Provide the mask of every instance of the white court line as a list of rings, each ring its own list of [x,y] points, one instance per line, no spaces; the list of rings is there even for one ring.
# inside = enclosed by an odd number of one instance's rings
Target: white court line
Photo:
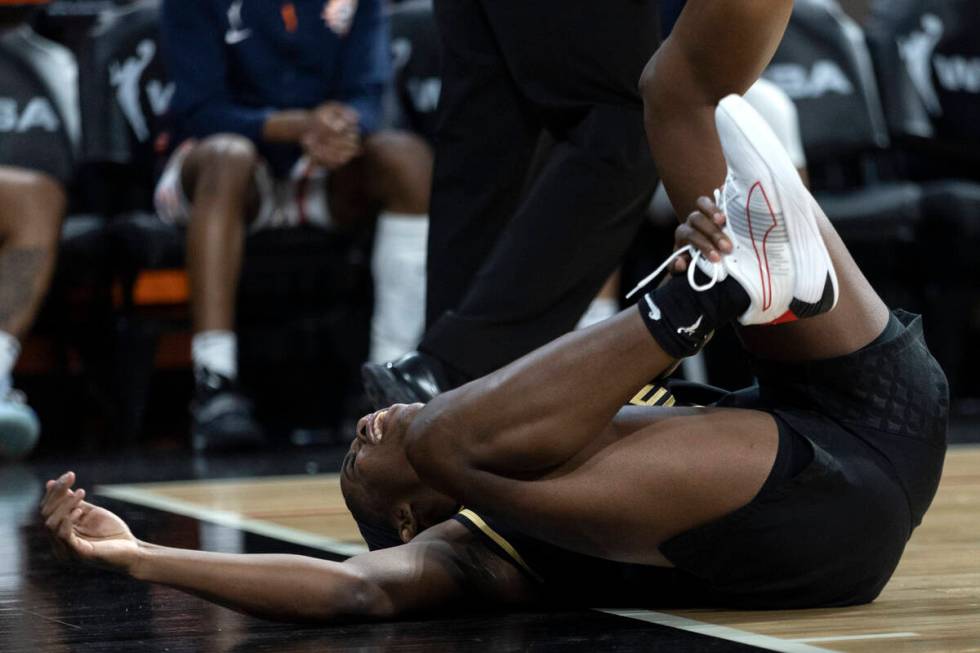
[[[96,494],[150,508],[166,511],[207,522],[325,551],[344,556],[351,556],[366,552],[367,548],[363,545],[346,543],[327,537],[279,525],[266,521],[248,518],[234,512],[211,509],[178,499],[161,496],[153,491],[125,485],[95,487]]]
[[[664,613],[645,610],[596,609],[600,612],[678,629],[782,653],[828,653],[829,649],[817,647],[796,640],[785,640],[774,637],[752,633],[725,626],[715,625]]]
[[[820,637],[816,637],[793,639],[787,641],[800,642],[825,642],[840,641],[861,640],[884,639],[902,638],[915,637],[919,636],[919,633],[913,632],[896,632],[892,633],[884,633],[857,635],[847,635]]]

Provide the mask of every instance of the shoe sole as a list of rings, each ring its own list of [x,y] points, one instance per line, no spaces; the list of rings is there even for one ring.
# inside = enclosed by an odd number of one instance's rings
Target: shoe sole
[[[827,272],[820,297],[813,302],[799,298],[800,280],[795,280],[794,293],[787,311],[773,320],[768,324],[779,324],[817,315],[831,310],[837,303],[839,296],[839,286],[833,264],[819,229],[813,207],[815,201],[800,179],[795,167],[776,136],[757,112],[741,96],[733,95],[722,100],[717,109],[717,114],[724,114],[741,135],[742,139],[764,165],[772,182],[772,192],[776,197],[777,207],[775,213],[782,213],[793,256],[798,260],[810,260],[814,257],[821,258]],[[796,201],[787,201],[799,196],[805,200],[802,206]],[[768,161],[781,161],[780,166],[774,167]],[[784,190],[792,190],[788,199],[784,194]]]
[[[365,363],[361,369],[362,382],[366,394],[372,406],[377,411],[398,403],[410,404],[422,401],[411,389],[407,388],[403,382],[384,364],[372,363]]]

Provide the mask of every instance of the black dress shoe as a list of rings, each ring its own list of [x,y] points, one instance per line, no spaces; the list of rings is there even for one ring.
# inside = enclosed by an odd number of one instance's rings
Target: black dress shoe
[[[426,403],[437,395],[453,387],[443,366],[439,361],[423,353],[411,352],[396,360],[383,363],[365,363],[361,369],[363,384],[367,395],[374,409],[378,410],[397,403]]]

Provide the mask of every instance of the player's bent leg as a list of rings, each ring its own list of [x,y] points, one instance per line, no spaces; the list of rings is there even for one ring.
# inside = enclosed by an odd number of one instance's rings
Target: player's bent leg
[[[773,268],[788,264],[780,250],[784,247],[795,261],[807,263],[796,267],[793,282],[789,311],[776,320],[789,323],[785,327],[765,329],[744,329],[744,339],[750,351],[762,357],[789,360],[818,359],[846,355],[868,344],[881,333],[888,318],[887,309],[856,265],[820,207],[800,179],[781,144],[761,117],[740,96],[731,96],[722,101],[716,113],[717,130],[729,170],[719,198],[728,220],[726,227],[736,250],[724,258],[725,268],[741,274],[761,277],[762,305],[780,303],[772,300],[780,289],[769,281]],[[730,265],[739,259],[741,266]]]
[[[21,392],[12,388],[12,372],[20,352],[20,339],[26,335],[38,311],[50,284],[57,254],[61,224],[66,204],[66,194],[60,183],[42,173],[21,168],[0,166],[0,461],[26,456],[33,448],[40,434],[40,422]]]
[[[24,336],[33,320],[47,290],[53,273],[63,216],[67,200],[64,189],[58,182],[44,174],[24,169],[0,166],[0,329],[18,337]]]
[[[194,334],[192,345],[196,384],[195,399],[191,407],[193,446],[200,451],[253,446],[262,442],[261,428],[255,420],[251,404],[237,385],[237,339],[234,332],[236,295],[243,256],[247,225],[257,217],[261,200],[256,174],[261,163],[255,147],[247,138],[233,134],[217,134],[197,143],[187,155],[179,172],[183,193],[191,201],[187,240],[187,267],[190,284]]]
[[[363,156],[369,192],[383,209],[395,213],[425,215],[429,210],[430,191],[432,183],[433,155],[431,148],[423,139],[407,132],[392,130],[385,130],[365,138]]]
[[[371,265],[374,282],[374,310],[372,314],[369,361],[377,364],[364,366],[366,378],[371,378],[367,368],[384,371],[383,362],[396,359],[415,349],[422,337],[424,326],[429,199],[433,164],[431,149],[425,141],[409,133],[391,130],[374,134],[364,139],[362,155],[330,176],[330,203],[332,218],[340,225],[362,224],[377,217]],[[374,392],[372,384],[366,386]]]
[[[254,179],[259,159],[255,147],[247,138],[230,134],[219,134],[201,141],[186,158],[182,175],[183,187],[192,204],[187,240],[188,250],[187,261],[191,292],[195,331],[232,330],[234,322],[234,302],[243,253],[246,224],[254,217],[258,204],[258,192]]]

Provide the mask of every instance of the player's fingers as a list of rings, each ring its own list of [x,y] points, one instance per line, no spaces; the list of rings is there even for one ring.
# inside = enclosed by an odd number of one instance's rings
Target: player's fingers
[[[75,509],[84,498],[85,494],[85,490],[79,490],[60,502],[54,511],[46,521],[46,526],[53,531],[63,519]]]
[[[725,216],[722,210],[717,205],[712,198],[704,196],[697,199],[697,206],[700,211],[707,216],[714,222],[719,225],[723,225],[725,222]]]
[[[702,255],[712,262],[720,262],[721,256],[710,239],[704,234],[694,228],[689,223],[684,223],[678,227],[675,233],[675,239],[680,246],[690,244],[700,251]]]
[[[42,505],[42,515],[46,517],[50,515],[58,501],[70,492],[70,488],[75,480],[75,476],[73,472],[66,472],[52,483],[49,480],[50,486]]]
[[[719,226],[710,218],[706,214],[696,212],[691,214],[688,220],[689,224],[698,231],[710,238],[718,250],[725,253],[730,253],[732,249],[732,245],[730,241]]]
[[[687,268],[691,259],[690,253],[685,252],[685,253],[679,255],[670,265],[670,272],[673,274],[678,274],[684,272]],[[675,247],[675,251],[685,245],[683,244],[677,244]]]
[[[43,518],[48,518],[66,501],[70,500],[73,494],[72,490],[67,490],[54,493],[48,498],[42,506],[41,513]]]

